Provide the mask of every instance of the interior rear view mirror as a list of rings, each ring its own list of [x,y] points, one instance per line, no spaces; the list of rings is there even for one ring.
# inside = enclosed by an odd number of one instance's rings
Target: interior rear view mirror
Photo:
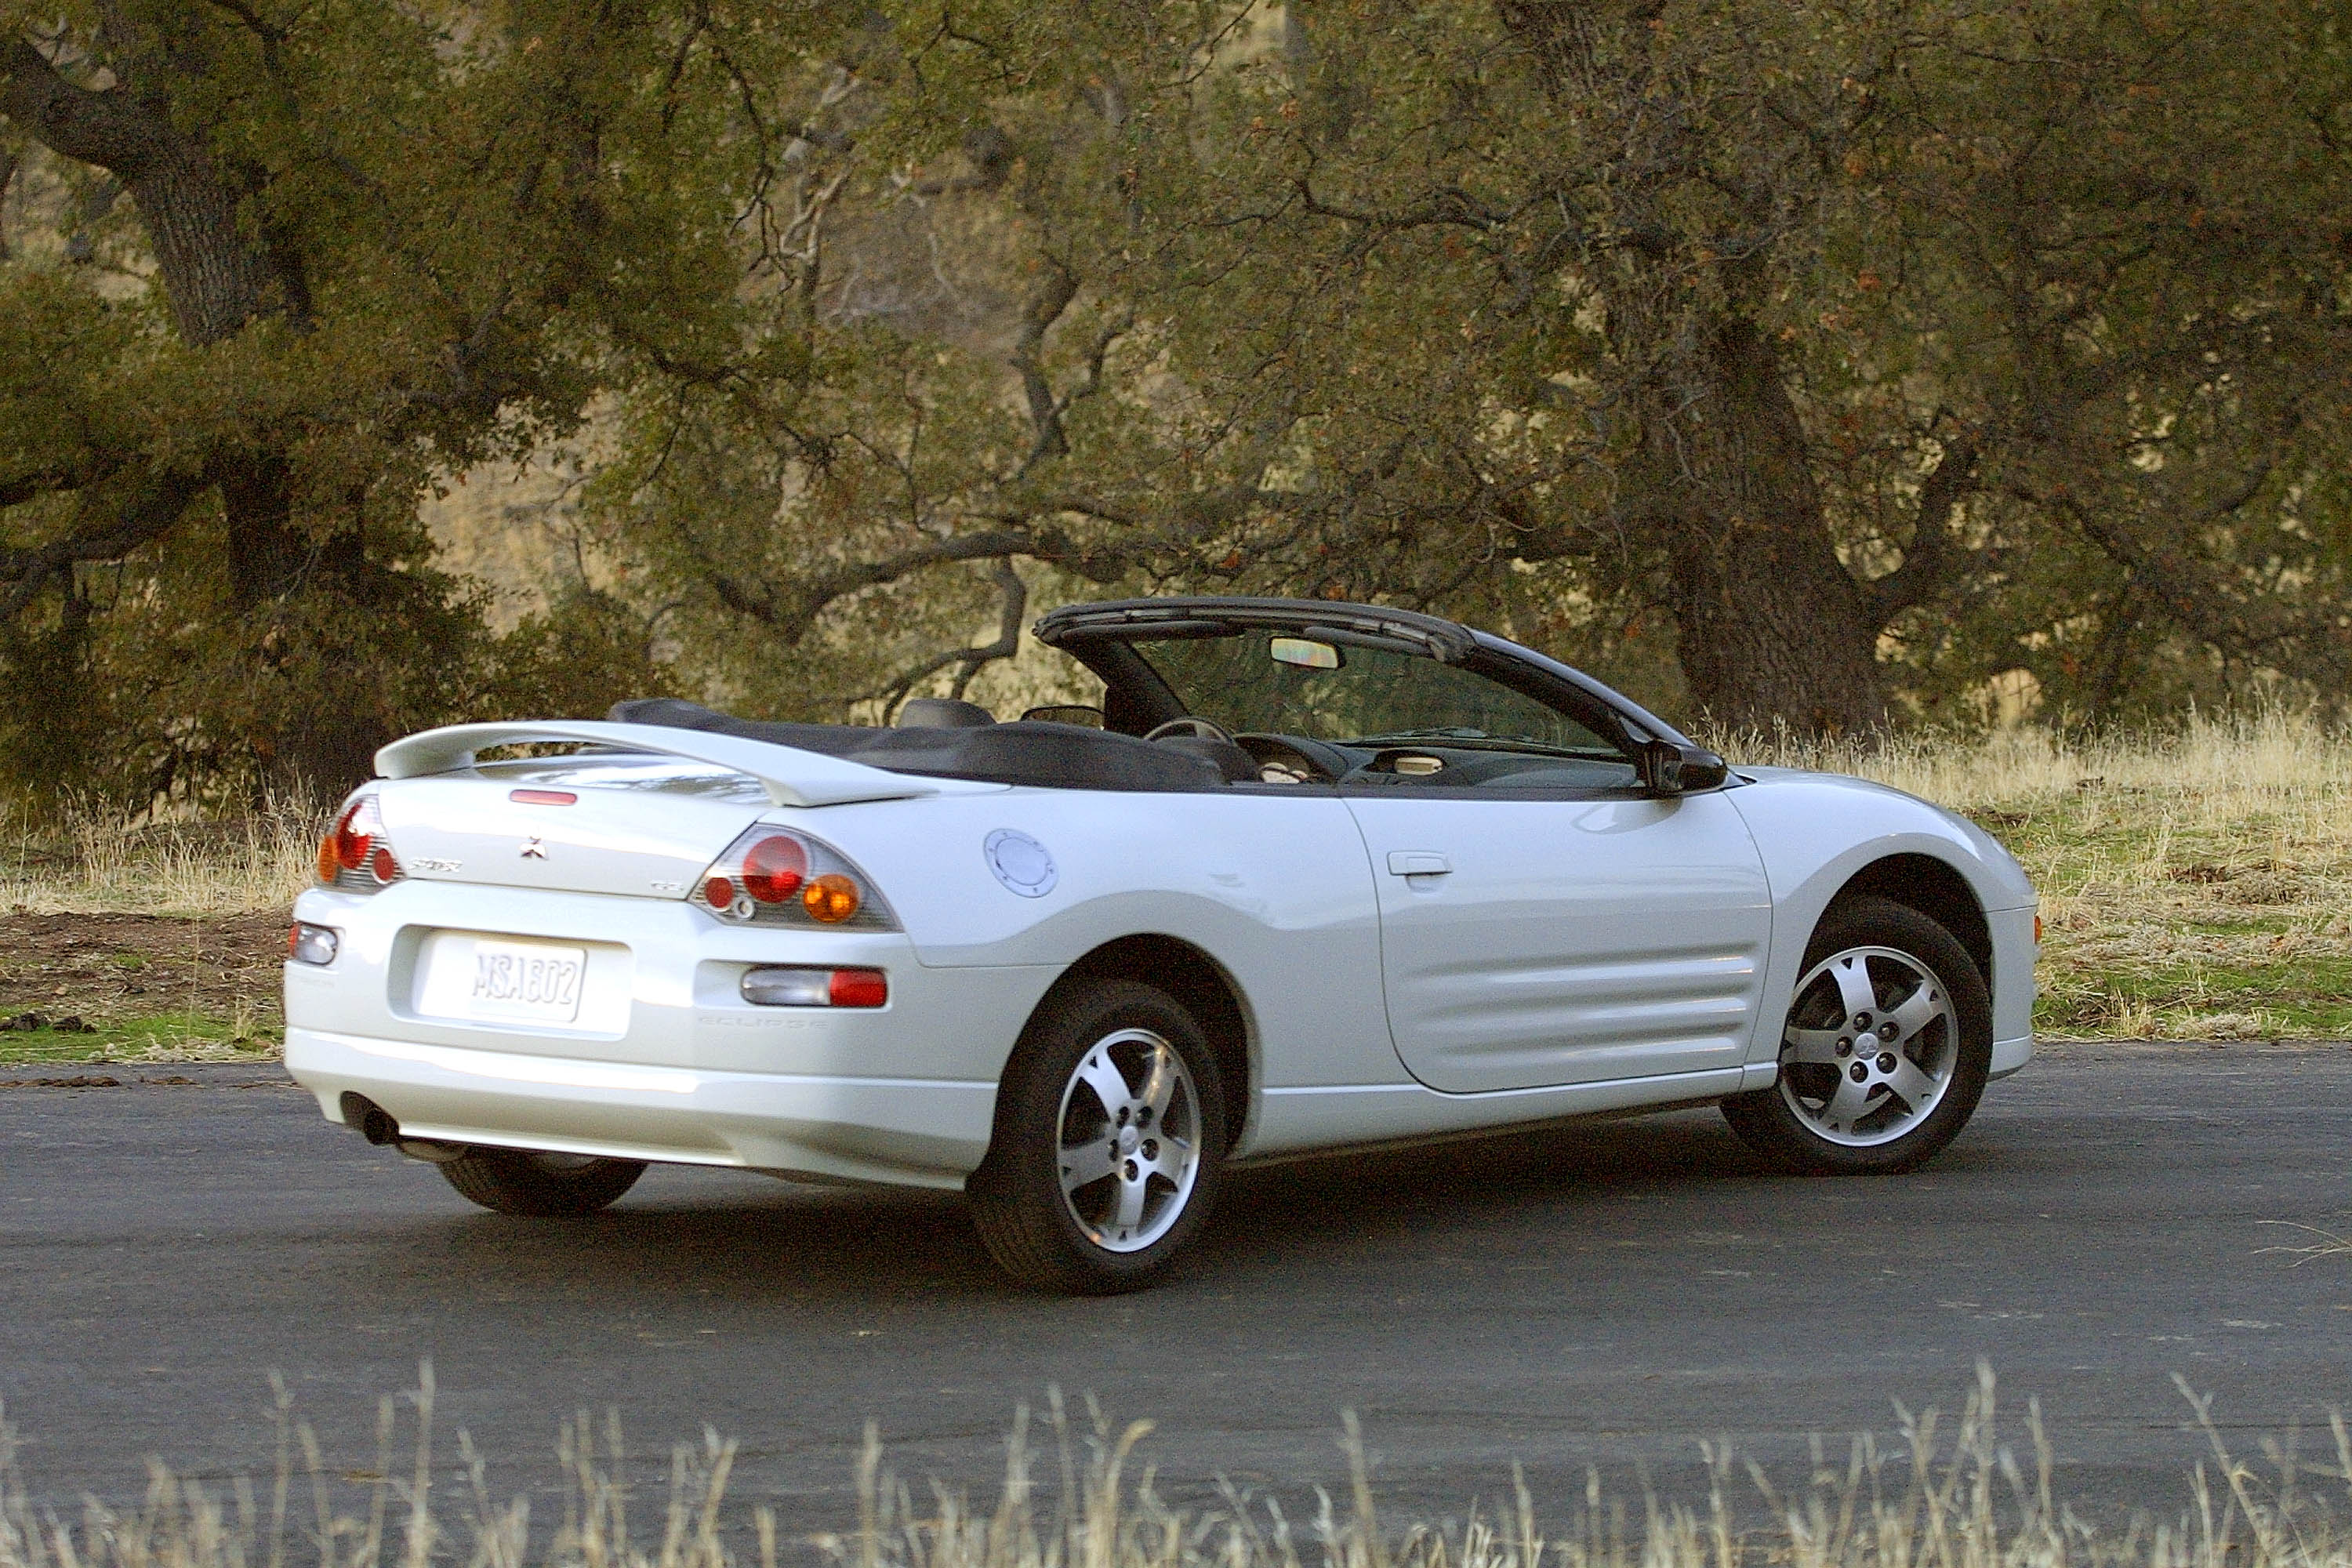
[[[1102,710],[1094,706],[1079,704],[1049,704],[1028,709],[1020,715],[1022,721],[1050,722],[1093,729],[1105,729],[1105,715]]]
[[[1343,668],[1344,658],[1339,647],[1328,643],[1298,637],[1276,637],[1270,639],[1270,656],[1275,662],[1308,669],[1329,670]]]

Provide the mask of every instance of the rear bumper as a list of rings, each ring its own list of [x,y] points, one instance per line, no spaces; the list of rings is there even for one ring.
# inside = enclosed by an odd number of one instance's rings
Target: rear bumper
[[[356,1091],[384,1108],[408,1137],[660,1162],[729,1166],[787,1174],[959,1189],[986,1154],[997,1091],[993,1081],[828,1077],[641,1065],[356,1036],[289,1026],[286,1038],[286,1066],[331,1120],[341,1121],[341,1095]]]
[[[998,1079],[1026,1018],[1060,971],[1053,966],[924,967],[905,935],[888,931],[809,931],[733,926],[680,901],[404,880],[371,896],[315,889],[297,900],[296,917],[339,931],[338,954],[329,965],[286,964],[287,1066],[334,1121],[346,1091],[376,1102],[414,1138],[954,1188],[986,1155]],[[571,944],[589,952],[579,1016],[568,1024],[471,1021],[432,1011],[425,977],[429,943],[444,931]],[[745,970],[772,963],[871,967],[887,975],[888,1002],[872,1009],[754,1006],[739,994]]]

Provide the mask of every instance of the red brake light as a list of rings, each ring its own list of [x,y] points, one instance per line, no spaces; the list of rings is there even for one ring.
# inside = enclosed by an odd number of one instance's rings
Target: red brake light
[[[509,799],[515,803],[551,805],[570,805],[576,803],[577,795],[572,792],[524,788],[510,791]]]
[[[333,852],[338,864],[342,869],[358,870],[368,860],[373,843],[372,837],[360,827],[360,819],[367,803],[362,799],[352,803],[337,821],[332,833]]]
[[[760,840],[743,856],[741,878],[745,891],[756,901],[766,904],[782,904],[800,892],[808,872],[808,857],[803,845],[797,839],[779,835]]]
[[[880,1007],[887,1002],[887,987],[886,975],[882,971],[867,969],[841,969],[831,972],[829,988],[829,1005],[838,1007]]]
[[[723,911],[731,909],[736,895],[732,881],[725,877],[710,877],[704,885],[703,897],[714,909]]]

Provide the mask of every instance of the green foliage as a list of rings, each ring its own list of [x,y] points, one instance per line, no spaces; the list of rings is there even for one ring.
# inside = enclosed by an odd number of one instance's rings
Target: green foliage
[[[2347,41],[2328,7],[1878,0],[1310,4],[762,5],[646,1],[208,5],[89,0],[11,9],[0,106],[16,169],[0,311],[0,789],[236,795],[297,775],[340,783],[397,730],[491,712],[595,710],[618,695],[677,689],[783,716],[879,715],[910,690],[987,689],[1038,597],[1178,588],[1387,598],[1498,626],[1676,710],[1805,728],[1970,716],[2004,671],[2055,708],[2105,718],[2286,686],[2333,698],[2352,678],[2347,462]],[[437,571],[416,503],[448,476],[557,447],[583,461],[579,512],[599,582],[494,637],[485,592]]]

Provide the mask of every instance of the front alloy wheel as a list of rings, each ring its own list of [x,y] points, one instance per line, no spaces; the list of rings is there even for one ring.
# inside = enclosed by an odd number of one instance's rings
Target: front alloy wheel
[[[1222,1084],[1214,1054],[1196,1022],[1165,993],[1136,982],[1079,981],[1047,1000],[1025,1034],[1000,1085],[996,1128],[988,1159],[967,1184],[976,1225],[992,1258],[1013,1277],[1039,1288],[1082,1294],[1134,1289],[1155,1279],[1202,1224],[1213,1195],[1225,1138]]]
[[[1892,948],[1866,945],[1846,949],[1820,963],[1801,981],[1783,1036],[1779,1085],[1784,1102],[1821,1137],[1833,1143],[1863,1149],[1894,1142],[1928,1119],[1949,1089],[1958,1061],[1958,1023],[1948,989],[1916,958]]]
[[[1990,1058],[1990,1001],[1975,963],[1947,929],[1921,912],[1884,899],[1864,897],[1833,907],[1816,933],[1783,1026],[1777,1082],[1769,1089],[1726,1100],[1722,1110],[1736,1131],[1758,1152],[1785,1167],[1824,1173],[1886,1172],[1912,1169],[1942,1150],[1968,1121],[1986,1084]]]

